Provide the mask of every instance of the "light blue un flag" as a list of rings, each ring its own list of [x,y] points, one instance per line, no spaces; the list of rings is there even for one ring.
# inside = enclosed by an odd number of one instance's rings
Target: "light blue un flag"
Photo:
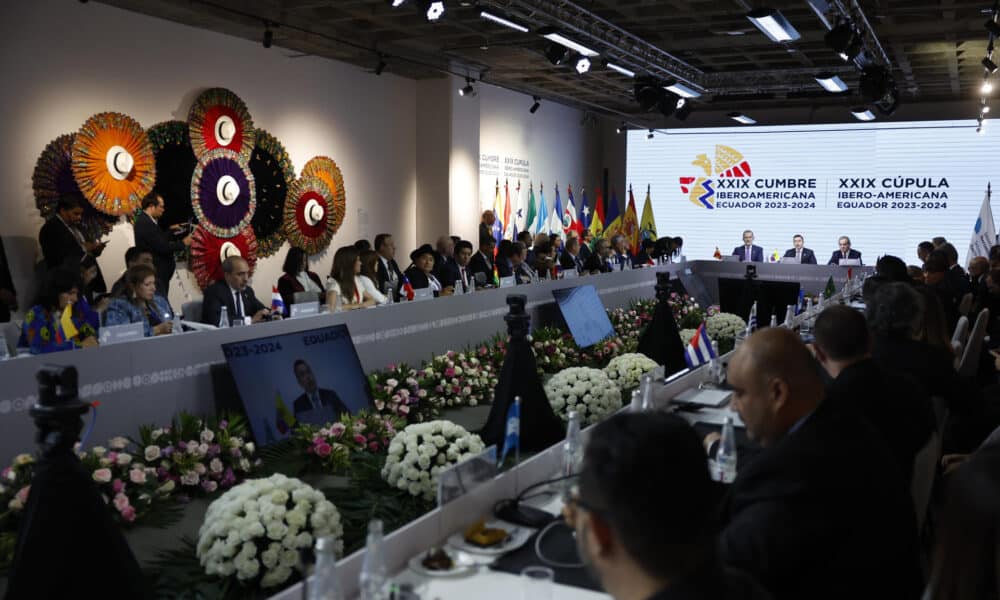
[[[519,448],[520,410],[520,399],[515,397],[515,401],[510,405],[507,416],[506,425],[506,432],[502,452],[498,464],[503,463],[509,451]]]

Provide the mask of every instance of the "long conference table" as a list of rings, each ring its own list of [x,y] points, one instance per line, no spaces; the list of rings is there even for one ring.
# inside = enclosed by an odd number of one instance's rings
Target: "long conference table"
[[[543,281],[514,288],[481,290],[472,294],[390,305],[343,313],[331,313],[235,328],[182,333],[75,351],[14,358],[0,362],[0,459],[5,464],[14,455],[34,449],[34,427],[27,410],[38,400],[35,374],[42,364],[73,365],[78,369],[80,395],[84,400],[100,400],[99,415],[90,440],[103,440],[115,435],[130,435],[142,424],[166,425],[181,410],[196,414],[215,414],[219,409],[239,406],[220,345],[297,332],[346,323],[366,373],[397,363],[417,364],[449,350],[461,350],[505,330],[506,297],[513,293],[525,295],[533,328],[560,321],[552,290],[593,284],[607,308],[625,307],[632,299],[653,298],[657,272],[667,271],[703,304],[720,302],[720,280],[745,280],[745,264],[716,261],[693,261],[571,279]],[[806,293],[822,292],[831,276],[839,289],[847,278],[848,269],[841,267],[755,263],[758,282],[798,282]]]

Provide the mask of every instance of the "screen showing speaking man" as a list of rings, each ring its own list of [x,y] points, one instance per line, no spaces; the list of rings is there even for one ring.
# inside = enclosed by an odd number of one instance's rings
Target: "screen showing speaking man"
[[[337,326],[225,344],[222,347],[256,439],[263,445],[288,437],[299,423],[325,425],[369,407],[371,403],[370,389],[346,325]]]

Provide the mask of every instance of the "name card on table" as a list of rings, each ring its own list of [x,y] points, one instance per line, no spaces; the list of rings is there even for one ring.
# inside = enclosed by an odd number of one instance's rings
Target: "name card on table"
[[[840,266],[861,266],[861,259],[850,259],[852,258],[844,259],[843,258],[838,261]]]
[[[497,445],[492,445],[479,455],[469,459],[444,471],[440,472],[438,483],[438,507],[442,506],[468,493],[478,486],[495,478],[497,471]]]
[[[571,268],[563,271],[563,278],[568,279],[577,278],[579,274],[578,273],[575,268]]]
[[[507,277],[503,277],[499,279],[499,288],[510,288],[516,286],[516,281],[514,276]]]
[[[101,327],[99,341],[100,345],[111,345],[124,342],[142,339],[145,337],[144,330],[144,324],[141,322],[112,326]]]
[[[427,300],[433,298],[433,290],[429,287],[424,288],[416,289],[414,291],[414,301],[418,301]]]
[[[320,304],[318,300],[316,301],[294,304],[291,305],[290,310],[290,318],[294,318],[317,315],[320,313]]]

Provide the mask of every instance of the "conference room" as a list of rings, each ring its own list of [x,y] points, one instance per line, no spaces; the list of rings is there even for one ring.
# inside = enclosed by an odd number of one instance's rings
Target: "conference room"
[[[1000,16],[997,2],[775,0],[767,3],[391,0],[240,2],[235,0],[16,0],[4,8],[0,70],[10,83],[1,105],[0,243],[0,593],[13,600],[81,595],[138,598],[662,600],[673,598],[988,598],[998,595],[996,507],[1000,427],[1000,248],[990,202],[996,137],[990,117]]]

